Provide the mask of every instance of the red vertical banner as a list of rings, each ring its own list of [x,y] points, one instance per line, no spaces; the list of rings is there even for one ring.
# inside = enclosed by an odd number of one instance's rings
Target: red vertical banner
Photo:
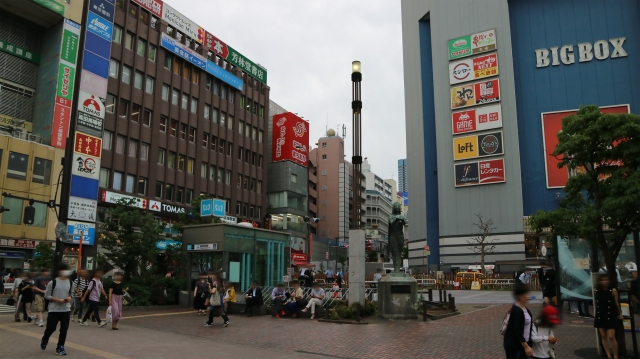
[[[288,113],[279,114],[273,116],[272,152],[272,162],[276,162],[289,160],[303,166],[307,166],[308,160],[309,136],[309,123],[289,111]]]
[[[68,135],[70,118],[71,118],[71,109],[59,103],[55,103],[54,112],[52,127],[51,142],[51,146],[64,149],[66,147],[66,143]]]

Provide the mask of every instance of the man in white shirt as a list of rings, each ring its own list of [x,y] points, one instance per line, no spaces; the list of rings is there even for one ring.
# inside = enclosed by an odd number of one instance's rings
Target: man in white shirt
[[[315,306],[318,305],[322,306],[323,300],[325,297],[325,293],[324,289],[320,287],[318,283],[314,282],[312,288],[309,301],[306,307],[301,311],[306,313],[310,307],[311,309],[311,319],[315,319]]]
[[[333,272],[329,269],[328,268],[325,272],[325,274],[327,282],[331,282],[333,279]]]
[[[527,285],[529,284],[531,278],[531,274],[529,269],[528,268],[520,275],[519,280],[520,280],[522,284]]]

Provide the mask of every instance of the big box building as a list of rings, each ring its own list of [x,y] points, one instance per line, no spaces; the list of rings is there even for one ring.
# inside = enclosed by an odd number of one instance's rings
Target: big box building
[[[425,244],[430,246],[429,262],[463,268],[481,260],[468,249],[467,239],[477,232],[475,214],[480,214],[496,223],[497,253],[486,258],[488,262],[541,257],[548,238],[530,233],[525,219],[536,211],[554,209],[569,175],[565,169],[557,169],[557,160],[550,155],[556,145],[562,119],[583,105],[594,104],[609,112],[637,112],[640,104],[640,3],[634,0],[542,1],[516,0],[486,0],[481,3],[440,0],[408,0],[402,2],[402,18],[405,78],[407,139],[409,193],[412,197],[412,222],[410,228],[410,266],[421,266]]]

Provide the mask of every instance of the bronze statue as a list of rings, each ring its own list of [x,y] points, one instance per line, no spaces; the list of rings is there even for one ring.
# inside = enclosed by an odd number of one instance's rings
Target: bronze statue
[[[394,202],[393,205],[392,213],[389,218],[389,249],[393,262],[394,272],[399,272],[400,268],[402,265],[402,254],[405,246],[404,227],[408,222],[407,217],[402,215],[401,204],[398,202]]]

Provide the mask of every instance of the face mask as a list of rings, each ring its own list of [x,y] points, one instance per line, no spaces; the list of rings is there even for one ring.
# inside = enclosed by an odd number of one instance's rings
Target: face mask
[[[59,272],[62,277],[70,277],[72,273],[72,271],[70,270],[63,270]]]

